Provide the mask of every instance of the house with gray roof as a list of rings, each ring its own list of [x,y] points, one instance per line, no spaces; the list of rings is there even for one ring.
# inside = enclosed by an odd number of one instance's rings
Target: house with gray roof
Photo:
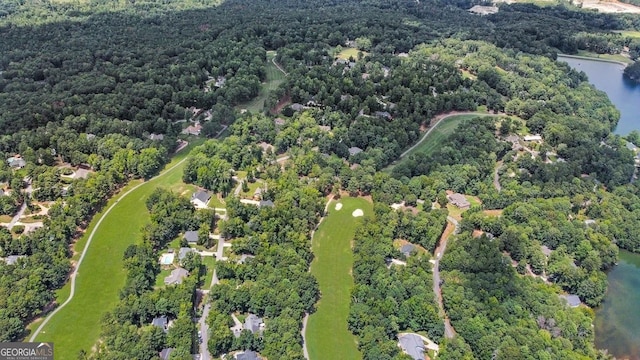
[[[542,245],[541,248],[541,252],[547,257],[549,257],[551,255],[552,251],[550,248],[545,245]]]
[[[276,205],[270,200],[261,200],[258,205],[258,206],[262,208],[263,207],[273,207]]]
[[[447,195],[447,200],[448,198],[449,202],[461,209],[467,209],[471,206],[469,202],[464,195],[457,193],[452,193],[454,194]]]
[[[181,247],[179,250],[178,259],[181,261],[186,258],[187,255],[192,252],[195,252],[195,249],[187,247]]]
[[[163,360],[169,360],[170,356],[174,349],[172,348],[164,348],[159,354],[160,359]]]
[[[424,360],[425,345],[423,339],[419,336],[415,334],[406,334],[399,337],[399,345],[402,350],[411,357],[416,360]]]
[[[172,270],[170,275],[166,277],[165,277],[164,281],[165,285],[169,285],[180,284],[182,283],[183,279],[189,275],[188,271],[182,268],[177,268],[173,270]]]
[[[415,246],[414,245],[409,243],[404,245],[400,248],[400,252],[406,256],[410,256],[413,251],[415,250]]]
[[[352,147],[348,149],[349,154],[352,156],[362,152],[364,151],[361,148],[357,147]]]
[[[569,294],[565,295],[560,295],[561,298],[564,299],[568,306],[573,308],[576,307],[580,306],[582,303],[579,297],[579,296],[572,294]]]
[[[199,238],[198,233],[198,231],[186,231],[184,234],[184,239],[189,243],[197,244]]]
[[[243,352],[239,352],[235,354],[235,359],[238,360],[258,360],[259,358],[256,352],[249,350],[247,350]]]
[[[168,328],[168,320],[166,316],[164,315],[162,316],[153,318],[151,325],[161,328],[164,332],[167,332]]]
[[[150,140],[155,141],[162,141],[164,139],[164,135],[163,134],[159,134],[151,133],[148,137]]]
[[[204,190],[199,190],[192,195],[191,199],[192,205],[193,203],[196,208],[206,208],[208,203],[212,196],[210,193]]]
[[[23,255],[11,255],[4,258],[5,263],[8,265],[15,265],[18,261],[20,259],[26,257]]]
[[[17,168],[15,169],[23,168],[25,165],[26,167],[26,161],[23,159],[18,155],[17,155],[7,159],[7,162],[11,168]]]
[[[264,327],[264,324],[263,319],[254,314],[249,314],[245,320],[243,328],[250,331],[254,334],[259,333],[260,333]]]
[[[301,111],[305,109],[306,107],[303,105],[299,103],[294,103],[290,105],[290,108],[295,111]]]

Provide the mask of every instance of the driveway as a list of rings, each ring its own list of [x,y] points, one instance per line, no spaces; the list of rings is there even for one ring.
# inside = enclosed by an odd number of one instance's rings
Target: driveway
[[[200,360],[210,360],[210,356],[207,345],[208,343],[208,326],[206,322],[210,309],[210,303],[207,302],[204,306],[203,310],[202,315],[198,323],[198,328],[200,331],[202,340],[200,344],[199,343]]]

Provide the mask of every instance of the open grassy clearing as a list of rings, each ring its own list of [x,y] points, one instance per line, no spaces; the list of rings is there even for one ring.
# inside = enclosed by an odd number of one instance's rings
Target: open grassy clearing
[[[197,141],[175,157],[167,167],[168,171],[142,185],[122,199],[123,194],[141,182],[133,181],[110,200],[102,212],[96,214],[85,234],[76,245],[74,259],[78,259],[79,255],[100,218],[113,204],[117,203],[101,223],[78,271],[74,298],[50,320],[34,341],[52,342],[56,343],[56,359],[72,359],[77,357],[78,352],[82,349],[89,351],[98,339],[100,331],[100,322],[105,312],[113,308],[119,299],[119,292],[124,284],[126,274],[123,268],[122,256],[128,245],[141,242],[141,227],[150,220],[145,205],[146,198],[158,187],[171,187],[182,182],[182,172],[185,162],[173,167],[186,157],[191,148],[202,141]],[[70,292],[70,281],[56,294],[58,304],[64,303]]]
[[[353,262],[352,243],[356,228],[363,218],[354,218],[351,213],[357,209],[362,209],[366,216],[372,214],[372,204],[365,199],[345,197],[337,201],[332,201],[329,206],[327,216],[314,234],[312,248],[315,257],[311,265],[311,272],[318,280],[321,294],[321,298],[317,305],[317,311],[309,317],[306,333],[307,348],[311,360],[328,359],[339,359],[346,360],[363,358],[357,348],[355,337],[350,333],[347,327],[350,299],[350,292],[353,286],[353,279],[351,274]],[[342,203],[343,207],[339,210],[335,210],[335,203]]]
[[[360,51],[363,55],[363,57],[367,55],[368,53],[369,52],[359,50],[356,48],[345,48],[335,56],[340,59],[349,60],[351,57],[356,60],[358,59],[358,54]]]
[[[455,131],[455,130],[463,121],[481,116],[483,114],[466,114],[464,115],[456,115],[445,118],[437,123],[433,129],[419,146],[417,146],[396,163],[392,165],[394,166],[401,163],[411,157],[411,155],[418,153],[424,153],[428,155],[435,151],[437,149],[444,145],[446,138]],[[384,170],[391,170],[391,166]]]
[[[632,38],[640,38],[640,31],[624,30],[616,30],[612,32],[618,33],[624,36]]]
[[[267,51],[266,76],[266,80],[262,84],[261,88],[257,97],[250,101],[237,106],[237,108],[247,110],[254,113],[259,113],[263,111],[265,101],[270,93],[279,87],[286,77],[284,73],[278,69],[272,61],[275,56],[275,52],[271,51]]]

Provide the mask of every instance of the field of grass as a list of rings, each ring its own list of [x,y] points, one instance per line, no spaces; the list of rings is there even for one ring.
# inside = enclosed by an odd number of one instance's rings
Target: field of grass
[[[481,116],[483,114],[470,114],[466,115],[458,115],[447,117],[436,124],[434,129],[429,133],[427,138],[418,146],[412,150],[401,159],[392,165],[394,166],[405,161],[413,154],[420,153],[430,154],[445,144],[443,143],[449,135],[453,133],[460,123],[466,120]],[[385,169],[386,170],[390,170],[391,166]]]
[[[259,113],[263,111],[264,103],[270,93],[276,89],[284,80],[286,76],[276,67],[272,61],[276,54],[272,51],[267,51],[266,80],[262,85],[257,97],[250,101],[236,106],[240,109],[246,109],[251,112],[255,113]]]
[[[211,256],[205,256],[202,259],[203,266],[204,264],[206,268],[206,273],[202,287],[204,289],[209,289],[209,287],[211,283],[215,266],[215,257]]]
[[[345,48],[335,56],[340,59],[349,60],[352,56],[356,61],[358,58],[358,52],[362,52],[363,56],[366,56],[368,53],[364,51],[359,50],[356,48]]]
[[[640,31],[622,30],[617,30],[619,31],[614,31],[612,32],[618,33],[624,36],[632,38],[640,38]]]
[[[628,64],[633,63],[632,60],[624,56],[617,54],[612,55],[610,54],[600,54],[583,50],[579,50],[577,56],[579,56],[596,59],[613,61]],[[561,55],[564,56],[566,55]]]
[[[363,218],[354,218],[351,213],[358,208],[363,209],[365,216],[372,214],[372,205],[364,199],[347,197],[339,200],[343,205],[342,210],[335,210],[336,201],[332,201],[328,209],[328,214],[313,236],[312,249],[315,257],[311,265],[311,272],[318,280],[321,294],[321,298],[317,305],[317,311],[309,317],[306,333],[306,339],[310,360],[335,359],[349,360],[363,358],[357,348],[356,340],[347,327],[350,299],[350,291],[353,286],[353,280],[351,273],[353,262],[353,255],[351,246],[357,224],[361,222]]]
[[[173,187],[180,183],[185,162],[176,165],[186,157],[193,144],[176,156],[168,166],[169,170],[139,187],[122,199],[122,194],[141,182],[133,181],[118,194],[111,199],[103,211],[97,214],[83,237],[78,242],[75,248],[77,253],[73,258],[77,260],[97,222],[111,205],[117,203],[103,220],[96,232],[77,274],[74,299],[52,318],[34,340],[40,342],[54,342],[56,346],[56,359],[75,359],[81,349],[89,351],[99,338],[100,330],[100,322],[105,312],[111,310],[119,300],[119,291],[123,287],[125,279],[122,258],[126,246],[140,242],[142,226],[150,220],[145,205],[146,198],[158,187]],[[57,294],[57,303],[62,304],[70,294],[70,281]]]
[[[0,222],[7,223],[8,223],[12,220],[12,216],[8,215],[0,215]]]
[[[206,204],[210,207],[219,208],[226,208],[226,204],[222,202],[222,199],[218,197],[222,195],[218,193],[217,194],[213,194],[208,204]]]

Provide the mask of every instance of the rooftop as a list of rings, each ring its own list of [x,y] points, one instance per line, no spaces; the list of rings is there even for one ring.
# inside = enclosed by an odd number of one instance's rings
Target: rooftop
[[[188,271],[182,268],[177,268],[173,270],[169,276],[165,277],[164,281],[165,285],[181,284],[183,279],[189,274]]]
[[[566,295],[560,295],[561,298],[565,300],[568,306],[572,307],[576,307],[580,305],[581,305],[581,301],[578,295],[568,294]]]
[[[199,190],[192,195],[192,201],[197,200],[198,200],[206,204],[210,199],[211,198],[211,194],[208,192],[204,190]]]
[[[187,247],[181,247],[179,251],[179,255],[178,256],[179,260],[183,260],[187,255],[188,254],[195,251],[195,249]]]
[[[401,247],[400,252],[404,254],[405,256],[409,256],[410,255],[413,250],[414,252],[415,246],[412,244],[406,244]]]
[[[184,234],[184,239],[186,239],[188,243],[197,243],[198,241],[198,231],[186,231]]]
[[[454,205],[460,208],[463,208],[471,206],[469,202],[464,195],[458,193],[454,193],[447,196],[448,200]]]
[[[415,334],[406,334],[399,337],[399,345],[403,351],[416,360],[424,360],[424,353],[425,349],[424,342],[421,337]]]
[[[349,154],[352,156],[362,152],[364,151],[361,148],[357,147],[352,147],[348,149]]]

